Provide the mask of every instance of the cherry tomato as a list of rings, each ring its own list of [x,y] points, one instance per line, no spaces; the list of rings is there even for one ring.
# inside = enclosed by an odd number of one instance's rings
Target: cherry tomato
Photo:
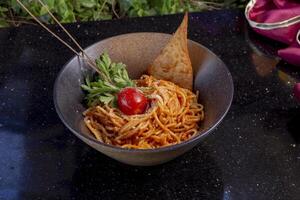
[[[117,100],[118,106],[121,111],[125,114],[128,115],[141,114],[145,112],[148,106],[148,100],[144,95],[142,92],[135,88],[129,87],[123,89],[118,93]]]

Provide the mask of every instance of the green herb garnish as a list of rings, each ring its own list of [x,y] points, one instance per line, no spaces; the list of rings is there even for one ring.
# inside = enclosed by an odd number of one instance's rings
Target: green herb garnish
[[[103,53],[98,60],[96,58],[96,65],[101,72],[101,78],[100,75],[96,75],[92,81],[88,75],[85,80],[85,84],[81,85],[82,89],[88,93],[85,98],[88,106],[91,106],[99,104],[103,104],[108,105],[106,104],[114,105],[116,101],[116,95],[122,88],[129,87],[135,87],[135,83],[129,78],[126,68],[126,65],[122,63],[113,63],[107,53]]]

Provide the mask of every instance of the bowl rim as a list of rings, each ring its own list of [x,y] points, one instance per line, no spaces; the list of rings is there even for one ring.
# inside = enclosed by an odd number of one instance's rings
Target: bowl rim
[[[215,129],[221,122],[225,117],[231,107],[233,99],[234,93],[234,85],[231,73],[223,61],[219,57],[206,47],[195,41],[188,39],[188,42],[190,42],[197,46],[201,47],[216,57],[221,64],[222,62],[229,78],[230,85],[232,89],[229,100],[229,103],[226,108],[224,113],[217,120],[215,124],[214,124],[202,133],[195,136],[178,144],[174,144],[169,146],[162,147],[151,149],[132,149],[124,148],[104,143],[97,140],[95,138],[89,137],[84,134],[73,129],[66,121],[64,117],[59,108],[57,100],[57,93],[58,81],[66,68],[73,59],[77,57],[76,55],[70,58],[59,71],[54,83],[53,94],[54,107],[59,117],[65,126],[74,134],[81,139],[81,137],[95,144],[98,144],[113,150],[116,150],[120,152],[138,152],[142,153],[161,152],[173,150],[194,142],[201,139],[205,137]],[[163,35],[172,36],[172,34],[159,32],[134,32],[130,33],[121,34],[105,38],[98,41],[84,48],[85,51],[102,41],[112,39],[112,38],[125,36],[133,34],[139,35],[148,34],[159,34]]]

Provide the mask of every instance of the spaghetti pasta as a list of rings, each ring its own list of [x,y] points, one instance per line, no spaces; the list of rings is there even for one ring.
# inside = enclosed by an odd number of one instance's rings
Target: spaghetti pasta
[[[204,110],[202,105],[197,102],[198,97],[198,93],[195,94],[189,90],[182,88],[171,82],[163,80],[158,80],[151,76],[143,75],[141,78],[135,81],[139,89],[151,100],[151,104],[146,113],[138,115],[125,115],[118,109],[108,105],[101,106],[99,105],[88,108],[84,113],[84,121],[89,130],[90,130],[97,140],[109,144],[125,148],[136,149],[146,149],[157,148],[177,144],[194,136],[199,132],[199,122],[204,119]]]

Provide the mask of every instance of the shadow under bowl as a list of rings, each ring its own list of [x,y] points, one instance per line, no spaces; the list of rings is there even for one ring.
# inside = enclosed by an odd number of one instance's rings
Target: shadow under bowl
[[[88,74],[93,74],[93,71],[77,56],[73,57],[61,70],[56,80],[54,88],[54,102],[56,110],[63,123],[78,137],[87,144],[93,148],[114,159],[127,164],[139,166],[148,166],[160,164],[171,160],[191,149],[198,143],[202,141],[222,120],[228,111],[232,101],[234,88],[232,78],[229,71],[223,62],[213,53],[205,47],[196,42],[189,40],[188,43],[189,52],[194,72],[194,91],[199,91],[199,102],[204,105],[205,114],[205,118],[201,125],[201,129],[198,135],[182,143],[162,148],[137,150],[120,148],[97,141],[83,123],[83,117],[82,113],[86,108],[83,103],[84,94],[80,86],[84,81],[84,77]],[[147,68],[166,44],[172,35],[161,33],[150,33],[133,33],[121,35],[109,38],[96,43],[86,49],[85,52],[93,59],[98,58],[101,53],[107,51],[114,62],[122,62],[126,64],[129,75],[132,79],[137,79],[145,72]]]

